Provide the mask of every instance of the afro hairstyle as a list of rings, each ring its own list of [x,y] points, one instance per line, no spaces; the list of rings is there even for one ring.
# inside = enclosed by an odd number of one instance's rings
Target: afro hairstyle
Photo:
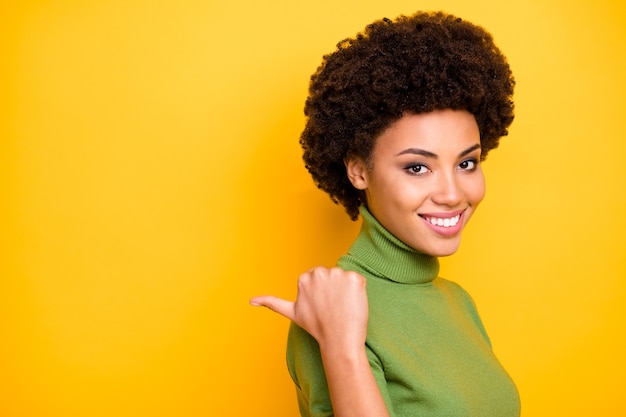
[[[336,51],[324,56],[323,61],[311,78],[309,93],[304,110],[306,124],[300,138],[305,166],[317,187],[328,193],[334,202],[342,204],[353,221],[357,219],[360,205],[365,202],[362,192],[353,186],[347,176],[344,159],[349,156],[369,162],[377,137],[404,114],[417,114],[446,109],[465,110],[473,114],[478,124],[483,158],[498,145],[500,137],[505,136],[514,117],[512,96],[515,82],[505,57],[495,45],[491,35],[479,26],[442,12],[419,12],[410,16],[400,16],[394,20],[385,18],[368,25],[363,32],[339,42]]]

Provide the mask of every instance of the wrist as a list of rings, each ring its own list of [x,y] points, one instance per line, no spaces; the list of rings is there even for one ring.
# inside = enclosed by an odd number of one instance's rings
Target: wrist
[[[367,361],[367,357],[364,343],[357,343],[341,341],[330,341],[328,342],[320,343],[320,352],[325,362],[332,361],[339,361],[346,364],[346,365],[351,363],[355,364],[364,360]]]

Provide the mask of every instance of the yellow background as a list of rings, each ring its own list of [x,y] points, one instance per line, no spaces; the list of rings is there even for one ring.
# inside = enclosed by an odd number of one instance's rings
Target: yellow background
[[[1,417],[154,416],[296,416],[295,394],[283,362],[287,320],[247,305],[249,297],[266,292],[293,298],[299,272],[316,264],[330,265],[349,245],[359,227],[314,187],[301,164],[298,142],[309,75],[340,39],[351,36],[374,19],[440,8],[487,27],[508,57],[517,79],[516,118],[509,135],[485,163],[489,195],[467,230],[460,253],[442,261],[442,275],[463,284],[476,300],[498,355],[519,385],[525,416],[626,416],[623,394],[626,369],[626,105],[626,9],[621,1],[528,0],[352,1],[131,1],[25,0],[0,4],[0,413]]]

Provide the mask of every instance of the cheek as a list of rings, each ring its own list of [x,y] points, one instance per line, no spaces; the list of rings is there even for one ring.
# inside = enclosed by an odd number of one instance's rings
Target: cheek
[[[390,199],[392,199],[400,206],[413,208],[417,205],[421,205],[427,200],[429,195],[432,193],[431,189],[432,187],[426,182],[417,183],[416,181],[408,181],[398,181],[388,186],[388,191]]]
[[[384,178],[377,177],[375,181],[371,181],[368,189],[374,198],[381,202],[387,202],[391,200],[396,201],[401,200],[405,196],[407,191],[405,185],[402,180],[395,177],[382,177]]]
[[[485,182],[484,177],[481,172],[481,175],[477,177],[473,185],[469,194],[468,194],[472,204],[477,205],[482,201],[485,196],[486,190],[486,186]]]

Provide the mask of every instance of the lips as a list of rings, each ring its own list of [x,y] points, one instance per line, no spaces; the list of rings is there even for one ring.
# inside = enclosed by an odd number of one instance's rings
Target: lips
[[[447,213],[418,214],[427,224],[431,229],[440,234],[448,236],[454,235],[460,231],[462,227],[462,223],[461,221],[464,211],[465,210]]]
[[[460,219],[460,214],[457,214],[456,216],[444,218],[440,217],[432,217],[422,216],[425,220],[433,225],[443,227],[451,227],[456,226]]]

